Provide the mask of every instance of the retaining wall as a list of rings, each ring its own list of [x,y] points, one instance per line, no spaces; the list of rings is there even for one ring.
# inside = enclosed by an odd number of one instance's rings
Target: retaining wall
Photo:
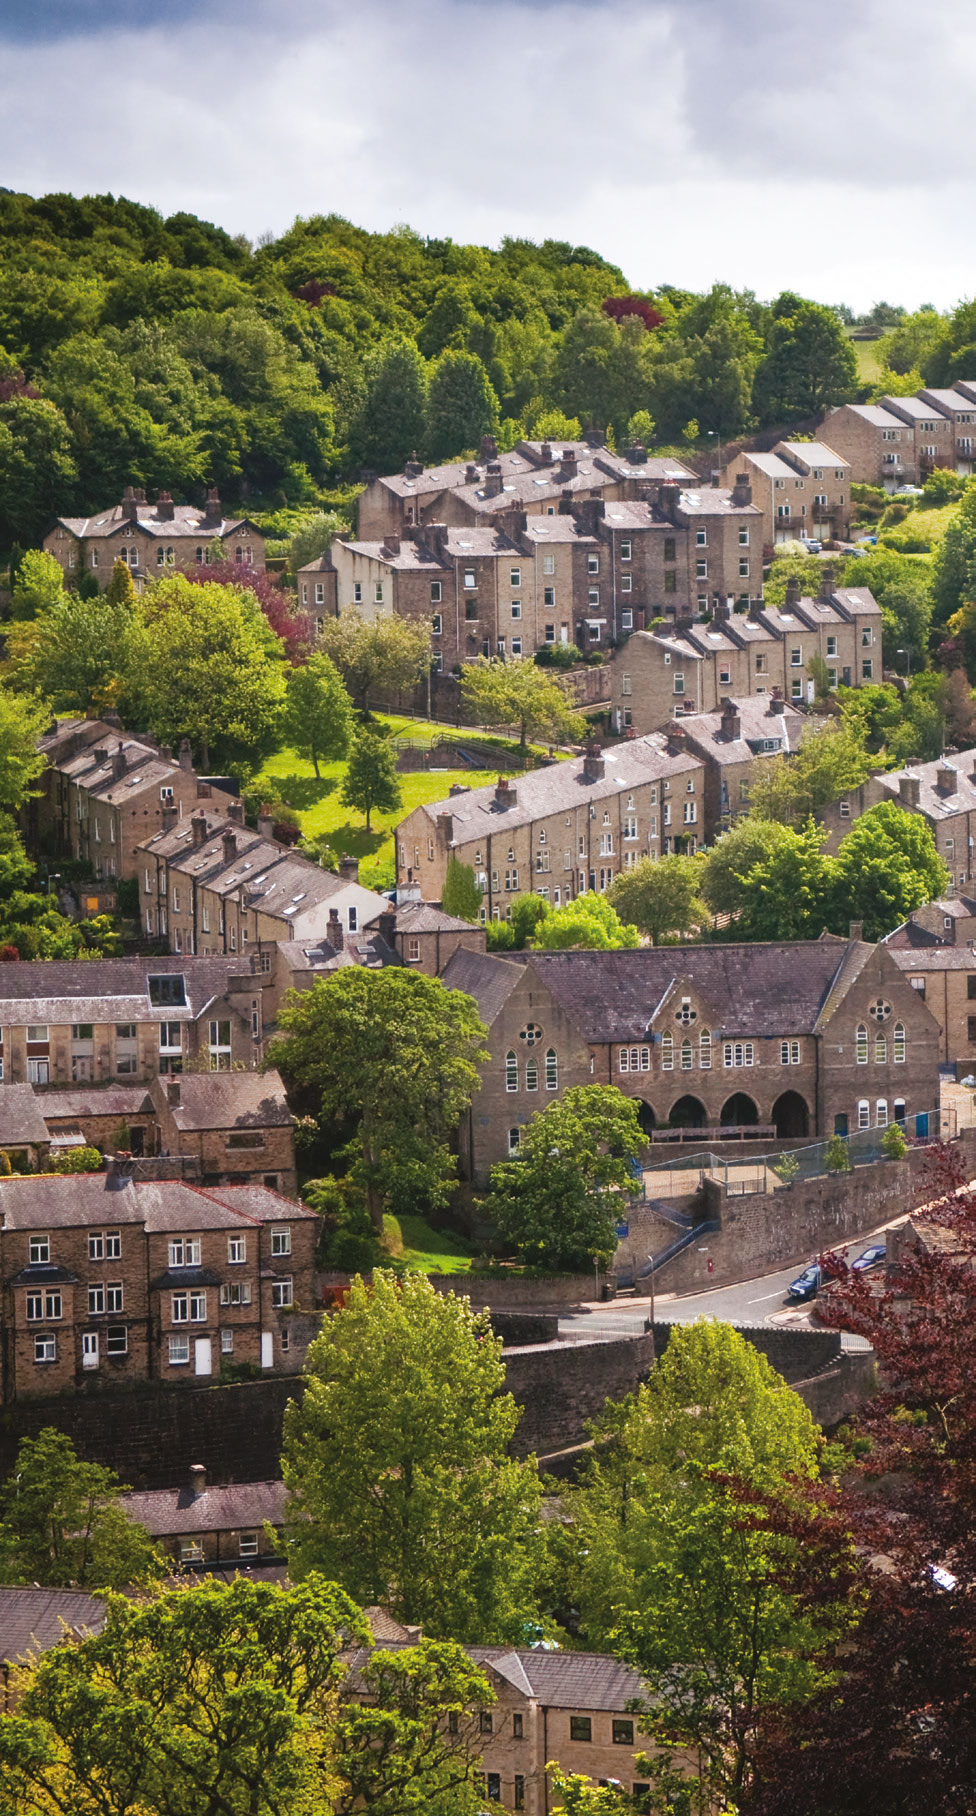
[[[556,1342],[530,1348],[517,1348],[505,1352],[507,1386],[524,1410],[512,1448],[519,1457],[534,1451],[540,1455],[565,1450],[584,1441],[587,1423],[599,1415],[608,1399],[619,1400],[634,1392],[641,1381],[646,1379],[654,1363],[654,1337],[650,1334],[590,1341]]]

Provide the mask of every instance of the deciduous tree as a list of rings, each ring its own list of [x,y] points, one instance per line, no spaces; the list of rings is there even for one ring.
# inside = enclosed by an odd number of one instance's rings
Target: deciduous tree
[[[480,658],[477,662],[465,665],[460,679],[464,708],[477,724],[492,727],[517,727],[523,760],[529,739],[565,742],[575,741],[584,735],[587,721],[576,711],[562,680],[528,662]]]
[[[833,883],[838,897],[833,919],[839,932],[843,923],[852,919],[862,921],[866,939],[878,940],[907,918],[913,909],[946,893],[950,883],[949,871],[936,848],[932,830],[921,815],[908,812],[892,801],[881,801],[860,817],[838,847]]]
[[[340,795],[342,803],[362,811],[365,815],[366,829],[370,830],[372,812],[377,809],[382,813],[392,813],[401,806],[402,797],[393,750],[388,740],[381,732],[364,725],[355,732]]]
[[[441,905],[445,913],[475,923],[479,920],[482,899],[482,895],[477,883],[473,867],[451,856],[447,865]]]
[[[699,893],[702,869],[701,860],[672,852],[659,859],[644,859],[631,869],[619,873],[610,892],[610,900],[622,919],[632,923],[656,945],[669,935],[680,935],[701,924],[707,911]]]
[[[332,1806],[335,1816],[351,1816],[364,1808],[379,1816],[477,1816],[484,1804],[480,1753],[474,1730],[474,1720],[496,1700],[483,1672],[456,1643],[424,1640],[420,1644],[392,1651],[377,1649],[356,1663],[352,1694],[343,1695],[330,1741],[331,1776],[338,1781],[338,1793]]]
[[[343,681],[332,661],[323,653],[312,654],[305,665],[291,669],[287,677],[283,731],[286,740],[299,754],[312,762],[316,777],[320,776],[320,764],[343,757],[348,747],[352,718],[351,704]]]
[[[355,702],[365,712],[369,712],[371,697],[379,690],[398,692],[414,686],[429,668],[431,624],[429,620],[410,620],[391,615],[367,622],[357,613],[345,612],[338,617],[325,619],[320,636],[320,647],[332,660],[345,680]]]
[[[496,432],[499,420],[498,399],[481,359],[475,353],[449,347],[442,352],[433,364],[427,390],[425,416],[425,446],[429,460],[442,461],[477,448],[481,437]]]
[[[534,1114],[522,1132],[519,1157],[491,1168],[491,1194],[484,1202],[485,1212],[523,1259],[554,1270],[586,1269],[596,1261],[605,1267],[616,1249],[615,1227],[622,1204],[621,1194],[632,1181],[644,1144],[636,1103],[613,1086],[578,1086],[565,1091],[560,1099]],[[545,1065],[543,1054],[526,1054],[525,1065],[535,1067],[538,1081]]]
[[[606,897],[588,891],[562,907],[550,910],[540,916],[529,944],[542,950],[579,949],[599,949],[604,950],[636,947],[639,943],[637,928],[623,923],[616,909]]]
[[[123,1486],[112,1471],[79,1458],[68,1435],[48,1426],[35,1438],[22,1438],[14,1470],[0,1491],[0,1569],[6,1582],[118,1589],[161,1576],[164,1562],[143,1528],[128,1519],[119,1501]]]

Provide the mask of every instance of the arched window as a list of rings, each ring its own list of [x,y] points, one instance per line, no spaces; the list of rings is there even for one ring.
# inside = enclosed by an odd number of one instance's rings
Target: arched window
[[[858,1112],[858,1129],[865,1129],[870,1127],[870,1102],[867,1100],[859,1100],[857,1108]]]
[[[894,1063],[905,1063],[906,1057],[906,1033],[904,1024],[897,1022],[894,1027],[893,1034],[893,1055]]]
[[[669,1031],[662,1035],[661,1049],[663,1070],[672,1070],[674,1066],[674,1040]]]
[[[704,1028],[699,1034],[699,1068],[705,1070],[711,1068],[711,1032]]]
[[[888,1123],[888,1107],[887,1100],[883,1099],[878,1099],[876,1103],[876,1115],[875,1119],[877,1127],[882,1128],[886,1127]]]
[[[887,1041],[885,1035],[881,1034],[875,1037],[874,1046],[874,1063],[887,1064]]]
[[[862,1024],[857,1026],[856,1035],[856,1064],[868,1064],[868,1036],[866,1027]]]
[[[204,550],[202,545],[195,548],[195,560],[198,565],[203,564],[204,556]]]
[[[535,1057],[531,1057],[526,1061],[525,1076],[525,1087],[527,1091],[537,1091],[539,1083],[538,1063]]]
[[[549,1048],[546,1053],[545,1060],[545,1078],[547,1091],[556,1091],[558,1087],[558,1063],[555,1049]]]
[[[681,1045],[681,1070],[688,1070],[692,1069],[693,1063],[693,1050],[691,1041],[685,1038]]]
[[[161,545],[157,551],[157,566],[162,567],[165,562],[165,550]]]
[[[506,1092],[517,1092],[519,1086],[518,1069],[518,1061],[515,1052],[510,1050],[507,1054],[505,1068]]]

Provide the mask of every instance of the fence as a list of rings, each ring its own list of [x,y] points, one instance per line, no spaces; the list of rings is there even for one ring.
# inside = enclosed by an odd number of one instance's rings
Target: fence
[[[644,1169],[642,1197],[646,1200],[679,1198],[693,1193],[706,1177],[715,1180],[729,1196],[745,1196],[770,1193],[796,1181],[804,1181],[831,1174],[842,1174],[855,1166],[868,1164],[885,1157],[885,1140],[892,1126],[898,1126],[909,1143],[951,1138],[957,1131],[954,1112],[919,1113],[887,1128],[870,1128],[749,1160],[735,1160],[706,1150],[670,1161],[666,1167]]]

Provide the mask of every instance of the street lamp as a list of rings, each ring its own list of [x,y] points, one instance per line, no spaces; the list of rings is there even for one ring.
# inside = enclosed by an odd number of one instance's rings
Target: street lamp
[[[906,678],[911,678],[911,659],[913,646],[899,647],[896,652],[900,656],[906,657]]]
[[[716,443],[715,457],[716,467],[712,471],[720,471],[721,462],[720,458],[721,454],[721,447],[718,431],[706,431],[706,439],[715,439]]]
[[[58,881],[61,877],[61,873],[49,873],[46,880],[46,892],[49,898],[51,891],[51,887],[52,881]]]

